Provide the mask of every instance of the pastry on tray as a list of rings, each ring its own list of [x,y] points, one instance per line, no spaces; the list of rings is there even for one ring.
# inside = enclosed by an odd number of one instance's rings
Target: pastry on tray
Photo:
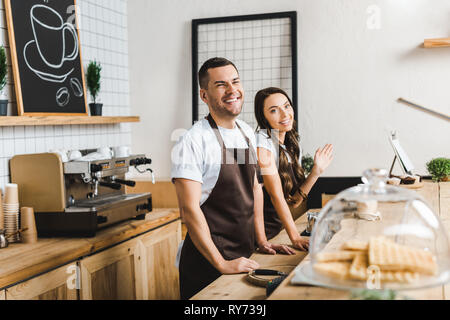
[[[389,179],[387,181],[388,184],[395,185],[410,185],[419,184],[421,181],[421,177],[417,175],[407,175],[399,176],[391,175]]]
[[[317,254],[314,269],[316,272],[329,277],[342,280],[368,280],[370,273],[374,270],[379,273],[380,281],[408,283],[418,280],[421,275],[435,275],[437,272],[437,265],[435,256],[430,252],[409,246],[401,245],[381,236],[382,237],[373,237],[367,242],[356,240],[350,240],[344,243],[339,251],[321,252]]]

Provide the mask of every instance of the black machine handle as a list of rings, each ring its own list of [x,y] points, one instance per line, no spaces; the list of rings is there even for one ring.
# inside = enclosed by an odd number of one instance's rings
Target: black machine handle
[[[131,187],[135,187],[136,183],[135,181],[130,180],[114,179],[114,181],[120,184],[126,185]]]
[[[102,224],[108,222],[108,218],[104,216],[97,216],[97,222],[98,224]]]
[[[152,163],[152,160],[148,158],[138,158],[130,160],[130,165],[133,166],[137,166],[141,165],[150,164]]]
[[[139,204],[136,207],[136,211],[138,212],[144,210],[148,210],[150,213],[152,210],[152,198],[148,198],[147,201],[147,203]]]
[[[111,188],[116,190],[120,190],[121,188],[121,184],[117,183],[113,183],[100,181],[99,184],[102,186]]]
[[[149,204],[138,204],[136,207],[136,211],[140,211],[147,210],[151,211],[151,206],[150,208]]]
[[[92,173],[99,172],[103,170],[103,167],[101,165],[97,164],[91,164],[91,171]]]

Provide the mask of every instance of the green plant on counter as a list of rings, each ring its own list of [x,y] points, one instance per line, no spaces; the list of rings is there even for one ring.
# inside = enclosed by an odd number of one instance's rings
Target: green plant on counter
[[[101,87],[101,71],[102,69],[101,64],[95,61],[91,61],[88,66],[87,71],[87,83],[88,89],[91,95],[94,102],[95,103],[96,103],[96,99]]]
[[[433,181],[437,181],[435,182],[441,181],[449,176],[450,176],[450,160],[449,158],[439,157],[441,158],[436,158],[429,161],[426,165],[428,171],[432,176]]]
[[[6,51],[4,47],[5,46],[0,46],[0,92],[3,92],[3,90],[7,83],[7,76],[8,72],[7,65]]]
[[[303,170],[304,168],[305,174],[306,175],[308,175],[311,171],[313,167],[314,163],[314,159],[308,154],[304,155],[306,156],[302,156],[301,163]]]
[[[365,289],[363,290],[356,290],[352,291],[350,298],[350,299],[357,300],[396,300],[397,296],[397,292],[392,290],[373,290]]]

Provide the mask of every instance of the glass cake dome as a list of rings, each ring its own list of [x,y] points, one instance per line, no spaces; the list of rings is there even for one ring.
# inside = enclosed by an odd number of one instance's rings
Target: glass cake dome
[[[440,220],[430,207],[418,193],[404,188],[387,185],[388,172],[383,169],[369,169],[364,172],[363,184],[344,190],[326,204],[319,214],[311,235],[309,251],[310,261],[298,266],[291,283],[308,283],[338,289],[351,289],[355,288],[405,290],[431,287],[443,284],[450,280],[450,249],[446,231]]]

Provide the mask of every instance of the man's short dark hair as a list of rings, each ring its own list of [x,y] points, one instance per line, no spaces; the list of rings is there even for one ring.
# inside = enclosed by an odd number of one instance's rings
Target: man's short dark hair
[[[209,76],[208,71],[209,69],[221,67],[229,65],[231,65],[236,69],[237,73],[238,71],[236,67],[232,62],[225,58],[217,57],[209,59],[202,65],[198,73],[198,75],[200,88],[205,89],[207,89],[209,80]]]

